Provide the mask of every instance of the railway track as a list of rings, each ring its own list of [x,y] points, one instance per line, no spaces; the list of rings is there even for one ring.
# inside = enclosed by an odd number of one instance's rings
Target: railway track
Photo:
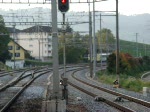
[[[42,67],[35,67],[35,68],[21,69],[16,70],[12,71],[14,70],[8,71],[1,71],[0,73],[0,77],[2,77],[13,74],[20,73],[26,71],[27,72],[28,71],[35,70],[42,69]]]
[[[25,89],[37,78],[41,76],[43,74],[44,74],[48,73],[52,71],[52,69],[44,68],[38,69],[40,68],[34,70],[34,78],[31,78],[32,74],[32,72],[27,74],[24,73],[29,71],[27,70],[23,72],[14,80],[8,84],[7,84],[2,88],[0,90],[0,97],[1,101],[0,106],[0,112],[5,112],[9,109],[12,104],[14,104],[14,103]],[[67,68],[70,68],[70,66],[67,66]],[[64,67],[60,67],[61,70]]]
[[[76,88],[82,93],[86,94],[88,103],[89,102],[95,102],[90,104],[93,105],[95,105],[95,109],[96,107],[98,112],[99,111],[101,110],[103,106],[102,107],[100,106],[103,102],[106,106],[107,105],[106,107],[108,107],[109,104],[111,106],[109,106],[112,110],[115,106],[116,110],[117,111],[111,111],[113,112],[120,111],[129,112],[133,112],[137,111],[129,107],[127,107],[123,104],[125,103],[128,104],[129,102],[131,106],[133,105],[132,101],[127,100],[124,98],[122,99],[126,101],[124,102],[115,102],[114,100],[116,97],[116,95],[114,95],[111,99],[107,96],[108,97],[103,97],[99,91],[103,91],[101,90],[99,90],[95,87],[91,87],[90,85],[85,84],[82,82],[81,81],[87,82],[88,84],[90,84],[89,81],[86,80],[88,79],[83,79],[86,77],[83,77],[83,72],[85,75],[85,71],[82,70],[87,69],[87,67],[81,66],[80,67],[76,66],[74,67],[76,68],[68,67],[67,66],[68,70],[66,72],[68,76],[69,82],[68,84]],[[29,74],[23,74],[21,77],[20,81],[15,83],[15,85],[12,85],[5,89],[4,91],[0,92],[0,98],[1,97],[6,96],[6,93],[9,97],[10,96],[7,100],[5,98],[5,105],[3,102],[2,106],[0,103],[0,108],[2,112],[6,112],[6,111],[16,100],[25,89],[37,78],[43,74],[44,74],[47,72],[53,71],[51,70],[53,69],[43,68],[42,69],[38,69],[34,70],[34,74],[35,74],[34,78],[31,78],[31,73]],[[95,96],[96,97],[99,96],[101,101],[97,103],[94,100]],[[89,96],[92,98],[91,101],[89,101],[88,96]],[[82,75],[80,75],[79,74],[78,72],[80,72],[83,71],[82,73]],[[105,92],[104,95],[111,94],[106,92]],[[69,75],[70,72],[75,75]],[[149,108],[149,107],[144,106],[142,105],[142,107]],[[95,86],[97,85],[92,82],[91,84],[95,85]],[[117,97],[120,97],[120,95],[117,95]],[[38,81],[35,83],[38,84]],[[137,105],[141,105],[142,104],[137,104]],[[5,94],[1,94],[2,92]],[[94,112],[96,111],[92,111],[90,112]],[[81,80],[80,83],[79,80]],[[141,112],[140,109],[139,112]],[[62,68],[61,66],[60,69]],[[77,77],[80,76],[82,77]],[[12,103],[7,103],[10,102]],[[149,111],[144,111],[147,112]],[[16,95],[16,99],[15,97]],[[96,103],[96,105],[94,104]],[[144,112],[143,110],[142,112]],[[71,78],[73,79],[70,79]],[[74,79],[75,78],[77,79]],[[70,92],[70,89],[69,90]],[[73,90],[74,92],[74,89]],[[25,98],[26,100],[26,97]]]
[[[11,85],[7,83],[11,81],[11,83],[14,82],[14,81],[19,79],[19,77],[22,77],[20,76],[26,73],[27,74],[28,72],[28,74],[32,72],[33,71],[35,71],[39,69],[43,69],[41,68],[37,67],[39,68],[35,67],[37,68],[23,69],[15,71],[5,72],[5,73],[0,75],[0,90],[1,92],[2,87],[3,89],[6,84],[9,85]]]
[[[75,73],[78,71],[74,71],[72,74],[72,76],[76,81],[80,82],[80,87],[79,85],[78,87],[79,83],[77,84],[75,84],[69,81],[68,83],[74,87],[80,90],[81,91],[82,91],[91,96],[94,98],[95,98],[95,97],[100,95],[101,97],[100,97],[99,97],[101,101],[106,103],[116,108],[117,108],[122,111],[127,112],[133,112],[137,110],[131,109],[133,107],[126,106],[126,105],[124,106],[123,102],[121,102],[122,104],[120,105],[120,102],[113,102],[115,101],[111,99],[114,98],[118,98],[116,97],[123,99],[127,100],[125,101],[127,102],[131,105],[134,105],[139,106],[143,108],[145,107],[145,111],[146,109],[147,111],[148,112],[150,106],[150,102],[144,101],[140,99],[135,98],[124,94],[122,94],[118,92],[113,91],[102,87],[100,87],[96,85],[92,82],[93,83],[89,83],[89,81],[87,81],[87,79],[83,81],[84,80],[80,77],[75,76]],[[99,92],[97,91],[101,91],[105,92],[103,94],[108,94],[108,93],[113,95],[112,98],[109,98],[105,95],[105,97],[102,97],[103,96],[99,94]],[[89,88],[87,89],[86,86],[83,85],[86,85],[92,87],[89,89]],[[94,91],[91,91],[93,92],[87,91],[91,89],[92,90]],[[85,88],[80,88],[83,87]],[[96,88],[97,90],[95,90]]]
[[[45,69],[43,72],[43,69],[37,69],[35,70],[34,71],[34,77],[31,78],[31,74],[32,76],[31,72],[30,74],[25,74],[27,75],[24,74],[25,72],[21,74],[21,76],[16,80],[10,84],[5,86],[5,89],[2,89],[0,93],[1,94],[0,98],[1,96],[0,112],[6,112],[14,102],[29,85],[36,79],[42,75],[47,73],[51,71],[50,69]]]

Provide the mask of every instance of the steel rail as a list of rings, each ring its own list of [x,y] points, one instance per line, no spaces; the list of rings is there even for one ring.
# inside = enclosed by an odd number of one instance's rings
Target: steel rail
[[[111,101],[104,98],[103,97],[103,102],[113,107],[115,107],[115,108],[124,112],[135,112],[135,111],[126,107],[120,105],[116,103]],[[76,85],[69,81],[68,80],[68,84],[69,84],[74,87],[87,94],[93,97],[94,99],[97,95],[82,88]],[[75,71],[72,73],[72,77],[74,73],[78,71],[79,70]]]
[[[41,73],[26,83],[20,91],[18,92],[17,93],[4,107],[0,110],[0,112],[5,112],[9,109],[12,104],[21,94],[33,81],[42,75],[47,73],[51,71],[52,70],[48,70],[46,71]]]
[[[0,76],[1,77],[8,75],[10,74],[8,73],[17,73],[22,72],[27,69],[20,69],[18,70],[10,71],[6,71],[2,73],[1,71],[0,74],[3,74],[1,75]],[[28,70],[27,68],[28,71],[33,70],[37,68],[33,68],[29,69]]]
[[[15,102],[15,101],[26,88],[36,79],[42,75],[52,71],[52,69],[50,69],[45,72],[37,70],[34,71],[34,73],[36,73],[43,72],[41,73],[35,77],[25,84],[21,90],[7,103],[0,111],[1,112],[5,112],[9,109],[13,102]],[[69,66],[66,68],[70,68],[73,66]],[[62,68],[64,67],[60,67],[60,69]],[[83,64],[82,66],[84,66]],[[76,65],[75,67],[77,67]],[[25,75],[24,77],[26,77]],[[69,71],[70,71],[70,70],[69,69]],[[22,78],[23,78],[23,77],[22,76]]]
[[[105,103],[118,109],[124,112],[135,112],[135,111],[128,108],[120,105],[116,103],[103,98],[104,103]],[[87,94],[95,98],[97,95],[82,88],[76,85],[69,81],[68,80],[68,84],[74,87]],[[86,67],[82,68],[79,68],[71,70],[69,70],[66,72],[73,71],[75,71],[71,74],[73,75],[75,72],[80,71],[87,68],[84,68]],[[63,74],[62,72],[61,76]]]
[[[37,70],[39,70],[39,68],[35,68],[31,69],[28,69],[24,71],[22,72],[24,73],[20,73],[22,74],[13,81],[9,83],[8,83],[2,87],[0,88],[0,92],[4,91],[5,90],[9,87],[12,86],[21,80],[25,78],[30,75],[33,75],[31,73],[26,75],[27,76],[23,76],[25,73],[31,70],[35,70],[34,73],[37,73]]]
[[[72,77],[79,81],[85,84],[93,87],[103,91],[114,95],[119,96],[123,98],[134,102],[140,104],[149,108],[150,108],[150,102],[144,101],[145,100],[135,98],[121,93],[110,90],[105,88],[101,87],[91,84],[88,83],[74,76]]]

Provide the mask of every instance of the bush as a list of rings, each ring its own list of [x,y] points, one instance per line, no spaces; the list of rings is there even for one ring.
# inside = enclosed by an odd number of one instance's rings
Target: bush
[[[125,53],[120,53],[119,56],[120,60],[119,58],[119,73],[127,74],[127,75],[136,77],[140,77],[140,76],[142,72],[150,70],[150,58],[147,56],[146,56],[142,58],[135,58],[130,55],[131,54]],[[107,69],[109,73],[116,73],[116,53],[112,53],[112,55],[111,53],[107,59]]]
[[[52,65],[52,63],[50,62],[43,62],[32,60],[25,60],[25,65],[27,66],[31,66],[29,65],[34,66],[39,66]]]

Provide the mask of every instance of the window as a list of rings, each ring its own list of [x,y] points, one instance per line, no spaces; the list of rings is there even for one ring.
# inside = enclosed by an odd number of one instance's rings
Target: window
[[[15,53],[15,57],[20,57],[20,53]]]
[[[33,47],[33,45],[29,45],[29,47]]]
[[[8,54],[10,55],[8,56],[13,57],[13,54],[11,53]]]
[[[51,46],[52,45],[48,45],[49,49]]]
[[[48,53],[51,53],[51,51],[48,51]]]
[[[8,46],[8,50],[12,50],[13,48],[13,46]]]
[[[17,45],[16,50],[20,50],[20,46],[18,46]]]
[[[51,34],[50,32],[49,36],[53,35]]]

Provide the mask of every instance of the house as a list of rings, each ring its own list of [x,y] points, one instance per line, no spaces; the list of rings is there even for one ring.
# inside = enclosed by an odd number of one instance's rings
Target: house
[[[11,38],[16,39],[14,40],[22,46],[22,47],[31,52],[31,56],[34,57],[34,58],[42,61],[45,62],[51,61],[52,53],[52,34],[51,36],[52,31],[52,27],[48,26],[44,26],[36,25],[37,26],[33,26],[22,30],[18,30],[18,29],[13,30],[13,28],[8,28],[8,29],[10,33]],[[61,31],[62,33],[61,29],[58,28],[58,35],[59,35]],[[67,30],[71,32],[73,30]],[[15,34],[14,32],[15,30]]]
[[[7,65],[10,67],[15,68],[13,67],[18,68],[23,68],[24,66],[26,55],[28,52],[27,50],[26,50],[21,46],[13,40],[11,40],[8,44],[8,51],[10,52],[11,60],[7,60],[6,62],[6,66]]]
[[[12,28],[8,28],[9,31],[12,39],[13,37],[17,43],[18,43],[24,48],[31,52],[31,56],[35,58],[36,59],[44,61],[50,61],[50,60],[52,56],[52,39],[51,32],[52,28],[48,26],[42,26],[36,25],[38,26],[33,26],[25,29],[23,30],[17,30],[16,28],[15,32],[16,30],[15,34],[12,29],[11,31]]]

